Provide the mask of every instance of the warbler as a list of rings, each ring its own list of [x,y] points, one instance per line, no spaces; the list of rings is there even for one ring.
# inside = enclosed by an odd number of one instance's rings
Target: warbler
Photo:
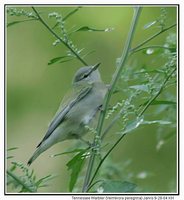
[[[47,131],[45,135],[41,141],[38,145],[36,150],[32,156],[29,160],[27,164],[29,165],[42,153],[48,149],[55,144],[62,141],[70,139],[81,139],[84,134],[88,132],[87,126],[91,127],[90,126],[97,117],[103,102],[107,89],[106,85],[102,82],[100,74],[98,68],[100,63],[92,66],[88,66],[80,68],[76,73],[74,77],[72,87],[73,91],[71,95],[66,102],[62,101],[60,106],[49,126]]]

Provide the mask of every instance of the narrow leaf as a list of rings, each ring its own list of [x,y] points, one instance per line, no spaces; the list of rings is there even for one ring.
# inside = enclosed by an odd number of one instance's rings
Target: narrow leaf
[[[77,180],[79,174],[84,164],[85,158],[84,154],[86,151],[87,150],[83,150],[80,152],[71,159],[67,164],[68,170],[71,170],[71,176],[69,185],[69,189],[70,193],[72,191]]]
[[[62,59],[64,59],[69,57],[71,56],[60,56],[62,57],[58,57],[51,59],[48,63],[48,65],[51,65],[57,62],[61,61],[62,63]]]
[[[165,75],[165,71],[163,70],[158,69],[154,70],[150,70],[144,69],[142,70],[134,73],[136,74],[149,73],[164,73]]]
[[[76,8],[68,13],[63,19],[64,20],[65,20],[70,17],[75,13],[81,8],[83,7],[80,6]]]
[[[146,54],[147,55],[156,55],[162,52],[163,52],[163,48],[148,48],[143,50],[142,49],[142,53]]]
[[[14,147],[7,149],[7,151],[10,151],[18,149],[18,147]]]
[[[72,33],[82,31],[86,31],[93,32],[91,31],[102,32],[108,32],[112,30],[114,30],[109,28],[105,29],[100,29],[92,28],[87,26],[83,26],[73,31]]]
[[[14,22],[7,23],[7,27],[9,27],[16,24],[23,22],[21,21],[12,21]]]
[[[152,121],[144,121],[140,124],[149,124],[147,125],[154,124],[158,124],[156,123],[163,125],[171,124],[173,122],[161,120],[154,120]]]
[[[101,186],[103,189],[104,194],[105,192],[110,193],[119,193],[134,192],[136,187],[136,184],[125,181],[124,182],[118,181],[113,181],[107,180],[109,181],[105,181]]]
[[[7,27],[9,27],[16,24],[28,21],[38,20],[36,19],[27,19],[25,20],[15,21],[8,23],[7,22]]]
[[[61,63],[67,62],[73,60],[73,58],[69,59],[68,59],[58,62]]]
[[[8,156],[7,159],[15,158],[14,157],[14,156]]]
[[[93,50],[83,55],[82,58],[83,58],[95,52],[95,50]]]
[[[67,154],[79,152],[83,151],[85,149],[73,149],[75,150],[67,151],[65,152],[52,155],[51,157],[54,157]]]
[[[36,182],[36,186],[38,187],[39,186],[40,187],[42,183],[46,183],[45,182],[50,180],[54,178],[56,176],[50,175],[48,175],[40,179]]]

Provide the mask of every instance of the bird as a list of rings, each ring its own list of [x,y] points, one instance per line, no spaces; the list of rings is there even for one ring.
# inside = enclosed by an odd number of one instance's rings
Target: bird
[[[72,83],[72,95],[66,96],[62,100],[58,110],[52,120],[45,135],[41,141],[37,146],[35,151],[27,163],[29,167],[35,159],[41,154],[48,149],[57,143],[70,139],[79,139],[83,140],[82,137],[90,130],[86,128],[89,127],[95,122],[99,115],[98,114],[101,110],[102,104],[107,91],[107,87],[102,80],[98,68],[100,63],[94,65],[81,67],[75,74]],[[65,100],[67,97],[67,101]]]

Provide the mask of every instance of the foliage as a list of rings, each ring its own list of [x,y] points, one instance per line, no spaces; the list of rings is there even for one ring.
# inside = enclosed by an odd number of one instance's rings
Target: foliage
[[[39,179],[38,179],[33,170],[30,169],[22,163],[18,163],[18,162],[13,161],[11,162],[11,166],[8,170],[7,168],[7,185],[12,185],[12,186],[15,190],[19,190],[20,193],[33,192],[38,192],[39,188],[48,186],[47,182],[55,177],[52,175],[48,175]],[[18,148],[16,147],[14,147],[7,150],[8,152],[14,150]],[[14,158],[14,156],[8,156],[7,159]]]
[[[84,149],[76,149],[59,154],[60,155],[71,153],[75,154],[73,158],[66,164],[71,173],[69,188],[70,192],[77,188],[81,192],[80,178],[85,178],[83,185],[83,192],[136,192],[136,185],[128,176],[121,180],[113,180],[113,176],[108,176],[109,171],[105,174],[101,174],[105,167],[106,160],[117,145],[124,139],[126,135],[135,131],[141,126],[157,124],[157,150],[160,150],[169,139],[176,134],[176,98],[170,91],[176,88],[176,69],[177,55],[176,32],[170,30],[177,24],[167,25],[167,10],[161,7],[161,14],[154,20],[144,25],[143,29],[157,28],[157,32],[133,48],[131,42],[136,37],[135,32],[140,13],[140,8],[134,8],[135,14],[131,25],[131,29],[128,36],[124,51],[121,57],[116,59],[116,69],[111,82],[109,92],[105,98],[98,124],[97,129],[93,130],[89,128],[95,134],[93,144],[90,148]],[[66,53],[49,60],[48,65],[66,62],[76,59],[86,65],[85,57],[95,51],[86,51],[84,47],[78,47],[72,40],[72,36],[81,31],[89,31],[98,32],[96,31],[108,32],[113,30],[112,28],[98,29],[87,25],[73,29],[72,27],[66,29],[66,23],[76,12],[80,11],[81,7],[77,7],[64,16],[60,13],[54,12],[48,14],[48,20],[52,20],[52,26],[49,26],[38,10],[33,7],[33,12],[28,12],[12,8],[7,8],[7,13],[12,16],[21,16],[41,22],[55,38],[53,45],[55,46],[62,44],[67,47]],[[8,175],[11,180],[7,182],[22,186],[20,192],[36,192],[38,188],[43,186],[45,181],[51,177],[50,175],[36,181],[35,174],[22,164],[13,161],[13,167],[8,171]],[[149,42],[165,32],[166,34],[164,44],[149,45]],[[109,143],[106,136],[110,133],[110,129],[117,123],[120,129],[114,134],[114,139]],[[15,174],[12,174],[16,168],[21,168],[23,175],[17,179]],[[16,21],[6,24],[9,26],[22,22],[27,21],[27,19]],[[164,60],[161,66],[154,67],[159,59]],[[113,97],[119,95],[119,101],[113,102]],[[139,55],[143,56],[147,62],[143,59],[139,61]],[[84,163],[88,160],[88,167]],[[109,123],[106,127],[104,121]],[[167,111],[167,115],[161,113]],[[146,112],[151,109],[153,112]],[[143,45],[148,44],[148,46]]]
[[[116,181],[108,181],[104,182],[100,187],[102,193],[103,190],[103,192],[114,193],[119,193],[134,192],[134,190],[136,186],[135,184],[128,182],[124,181],[126,182]]]

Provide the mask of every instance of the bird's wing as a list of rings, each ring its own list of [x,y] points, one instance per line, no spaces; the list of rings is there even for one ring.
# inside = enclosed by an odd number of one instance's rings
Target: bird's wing
[[[48,129],[44,137],[40,143],[39,143],[37,147],[39,147],[43,141],[45,141],[52,133],[65,118],[66,114],[70,111],[73,106],[83,98],[91,91],[92,87],[88,86],[88,87],[82,89],[75,99],[73,99],[66,105],[60,110],[62,111],[57,112],[55,116],[50,124]]]

